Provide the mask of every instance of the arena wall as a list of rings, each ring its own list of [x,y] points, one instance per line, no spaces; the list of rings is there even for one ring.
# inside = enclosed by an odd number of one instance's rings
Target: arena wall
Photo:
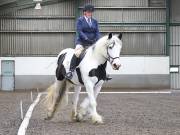
[[[121,57],[122,65],[122,66],[119,71],[114,71],[108,63],[107,69],[107,73],[111,75],[113,78],[112,80],[106,83],[105,83],[104,87],[119,88],[169,88],[170,86],[169,78],[170,80],[169,73],[169,57]],[[15,89],[26,89],[45,88],[53,82],[55,78],[54,73],[55,75],[56,61],[57,57],[1,57],[1,60],[14,60],[15,62]],[[1,69],[0,72],[1,74]]]

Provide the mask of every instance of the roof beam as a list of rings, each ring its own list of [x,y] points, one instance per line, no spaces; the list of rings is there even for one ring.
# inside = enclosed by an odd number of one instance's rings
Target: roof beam
[[[36,2],[35,2],[32,0],[16,0],[17,2],[9,4],[10,5],[6,6],[8,5],[0,7],[0,15],[6,14],[6,15],[21,9],[25,9],[34,7]],[[68,1],[66,0],[43,0],[41,3],[42,6],[47,5],[53,4],[64,1]]]
[[[17,1],[18,0],[1,0],[0,2],[0,6],[1,6],[13,3]]]

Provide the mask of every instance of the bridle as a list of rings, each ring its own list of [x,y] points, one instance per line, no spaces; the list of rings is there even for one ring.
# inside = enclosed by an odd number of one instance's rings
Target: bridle
[[[112,49],[114,47],[115,43],[116,42],[111,43],[114,45],[111,47],[109,46],[112,44],[107,45],[107,56],[109,57],[106,58],[107,60],[108,61],[112,64],[114,60],[120,57],[121,56],[117,57],[112,57],[109,53],[109,49]]]

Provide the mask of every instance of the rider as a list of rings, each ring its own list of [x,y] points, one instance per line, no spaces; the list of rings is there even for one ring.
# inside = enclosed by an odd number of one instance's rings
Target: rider
[[[66,78],[68,79],[72,79],[74,70],[75,70],[78,62],[78,59],[82,51],[86,48],[87,48],[92,45],[100,38],[100,34],[98,25],[98,21],[96,19],[92,18],[92,14],[94,11],[94,7],[95,6],[87,4],[89,5],[85,5],[83,9],[83,16],[79,17],[76,24],[76,28],[77,32],[76,36],[76,40],[75,45],[76,43],[75,51],[70,63],[70,68],[68,73],[67,71]],[[106,78],[106,80],[108,80],[113,79],[109,77],[109,74]]]
[[[92,14],[94,10],[94,6],[92,5],[85,5],[83,9],[83,16],[79,17],[76,24],[76,29],[77,31],[75,45],[76,43],[75,51],[71,61],[70,66],[69,72],[67,72],[66,77],[67,79],[71,79],[73,75],[74,70],[75,70],[77,65],[76,64],[77,60],[79,57],[82,51],[86,48],[90,46],[96,42],[100,37],[99,29],[98,26],[98,22],[93,17],[92,19]]]

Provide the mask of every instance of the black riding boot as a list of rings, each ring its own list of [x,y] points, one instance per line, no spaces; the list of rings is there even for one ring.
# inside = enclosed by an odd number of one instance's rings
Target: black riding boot
[[[70,63],[70,67],[69,72],[67,72],[65,77],[67,78],[65,79],[72,79],[74,70],[75,70],[78,62],[78,57],[74,54],[72,58]]]

